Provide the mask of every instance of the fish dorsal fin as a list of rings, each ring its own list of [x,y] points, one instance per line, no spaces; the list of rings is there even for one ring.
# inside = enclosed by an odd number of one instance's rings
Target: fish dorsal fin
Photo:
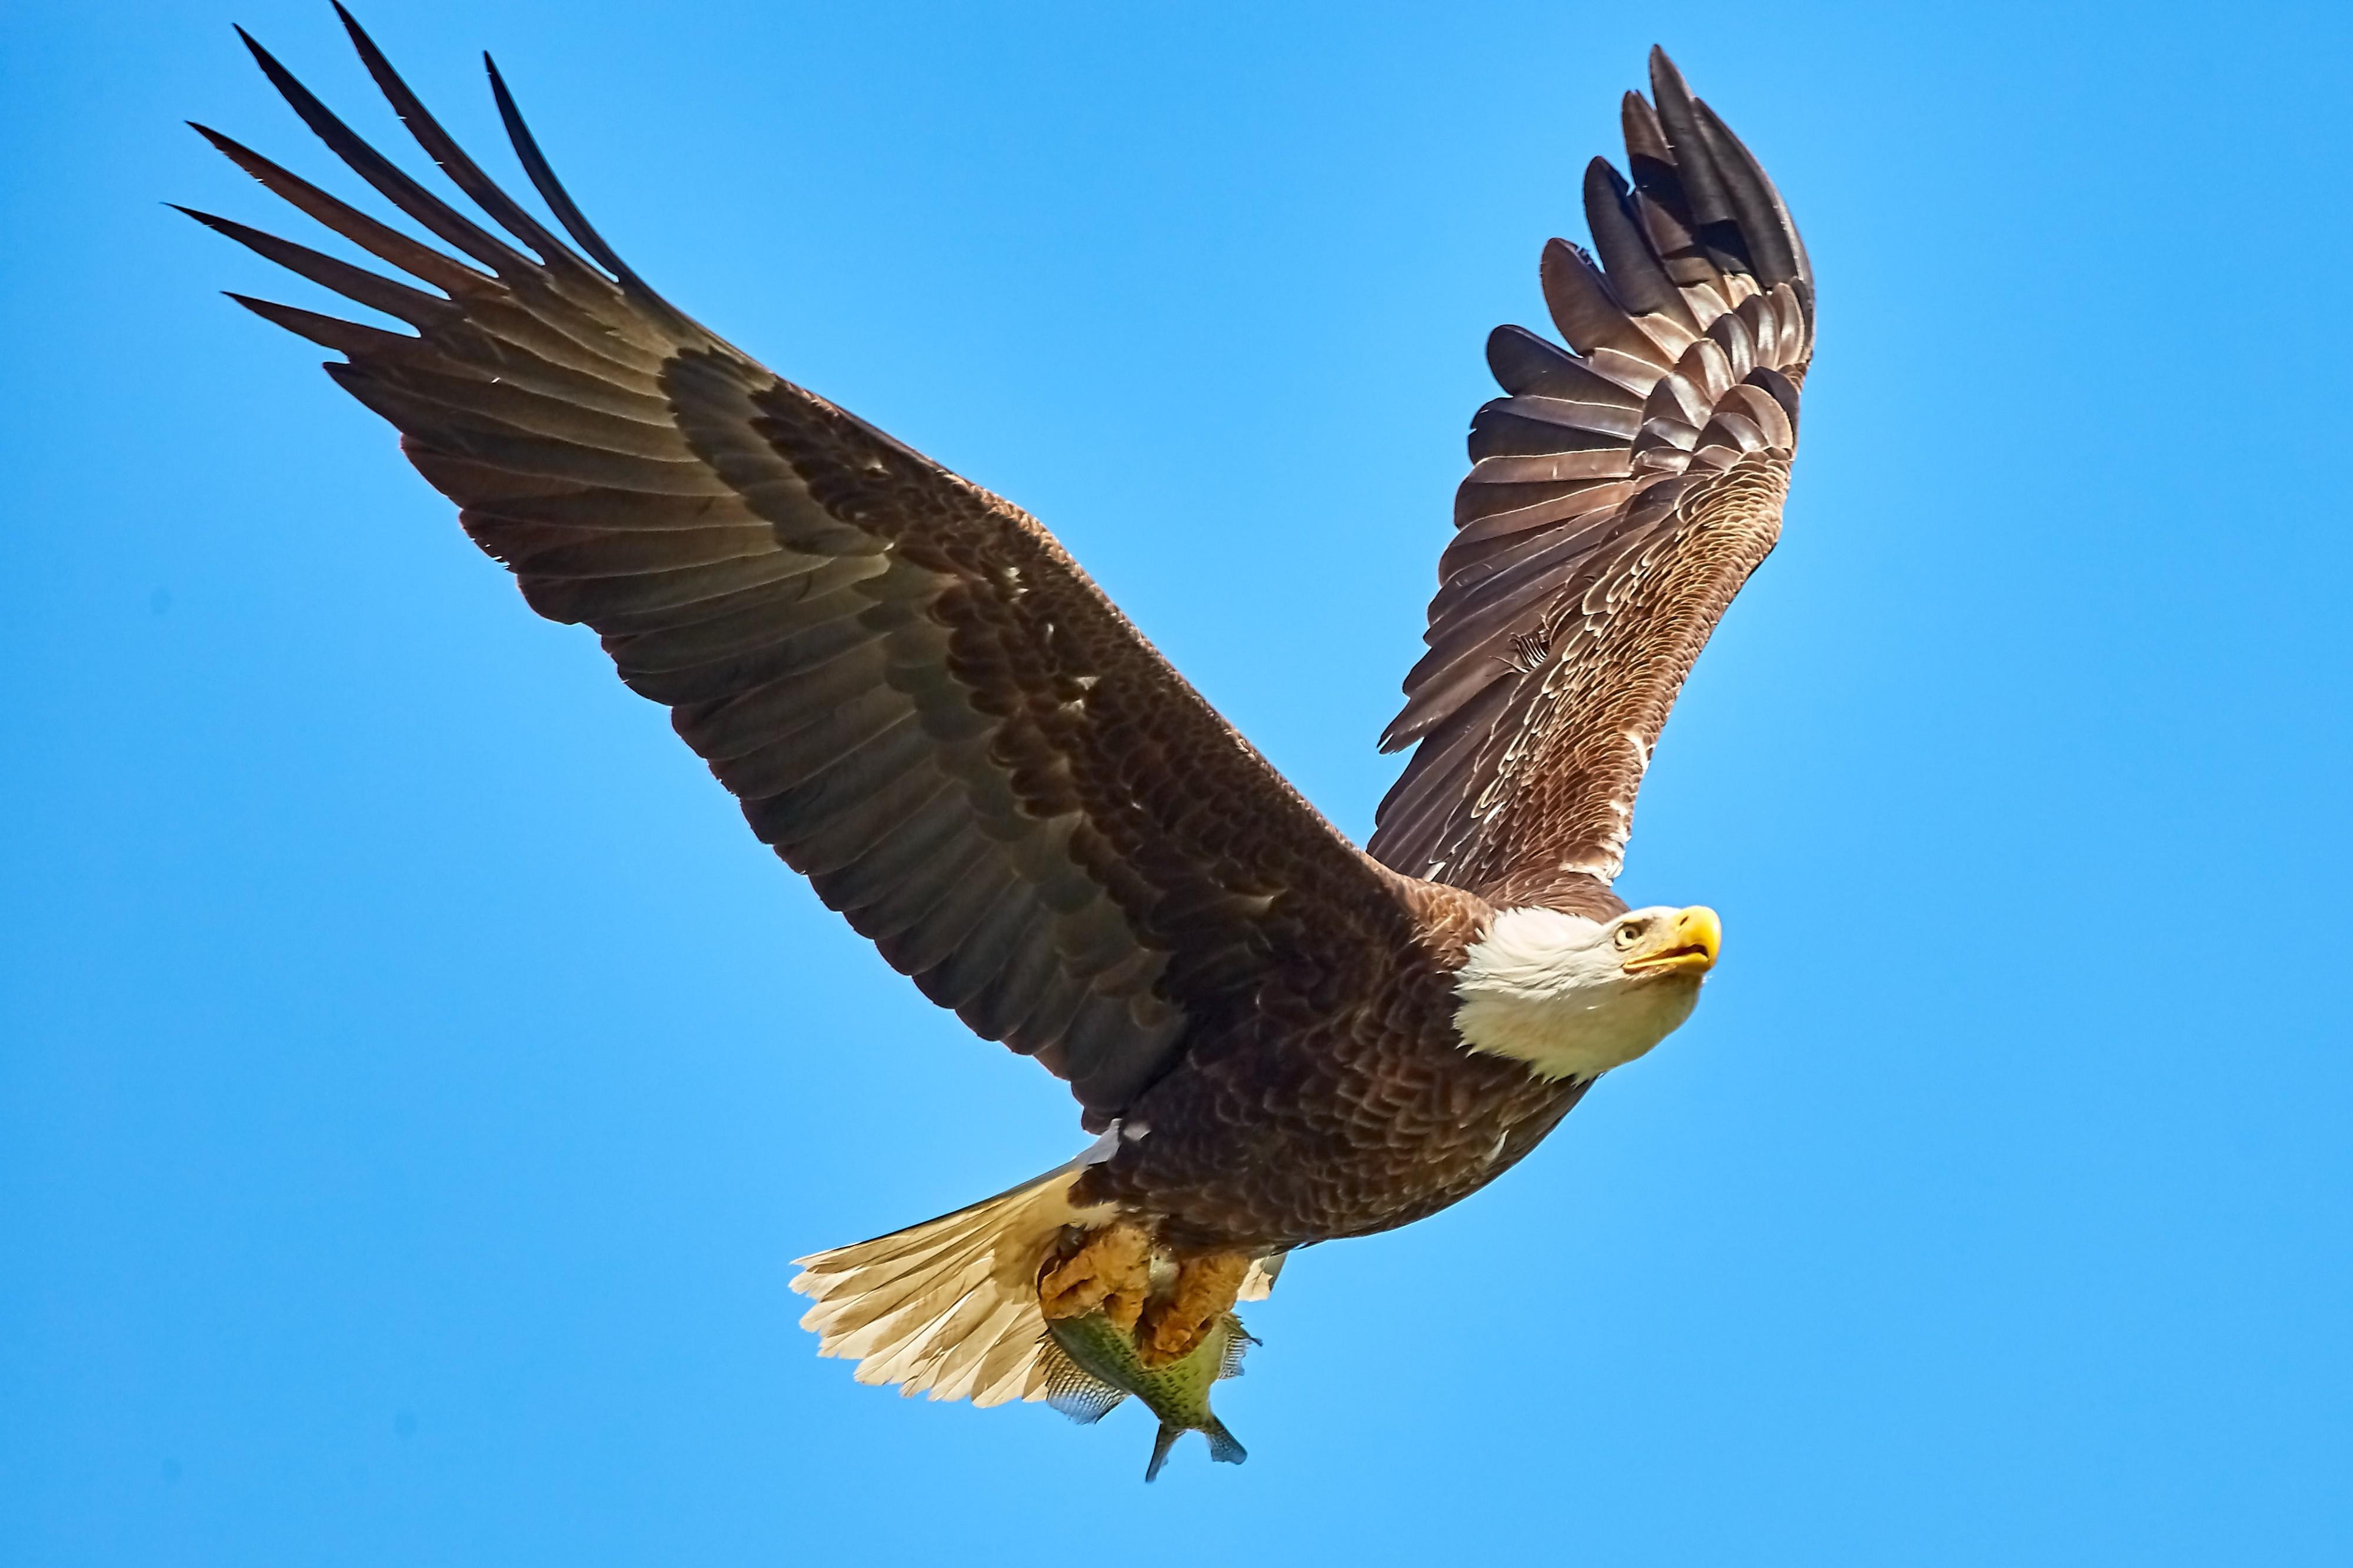
[[[1228,1342],[1222,1353],[1217,1378],[1220,1381],[1242,1375],[1242,1361],[1249,1348],[1262,1343],[1245,1331],[1238,1317],[1229,1314],[1228,1319],[1229,1333]]]
[[[1079,1424],[1092,1424],[1099,1421],[1127,1396],[1124,1392],[1080,1368],[1050,1335],[1041,1339],[1040,1362],[1045,1379],[1046,1401],[1050,1406]]]

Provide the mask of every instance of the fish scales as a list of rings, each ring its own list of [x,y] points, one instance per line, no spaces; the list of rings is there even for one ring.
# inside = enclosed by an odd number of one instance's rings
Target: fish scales
[[[1133,1394],[1159,1418],[1161,1424],[1145,1479],[1155,1479],[1176,1439],[1187,1431],[1199,1430],[1208,1438],[1213,1461],[1240,1464],[1248,1455],[1211,1410],[1210,1391],[1217,1382],[1240,1374],[1243,1352],[1256,1342],[1230,1311],[1215,1322],[1196,1349],[1176,1361],[1157,1367],[1145,1365],[1130,1333],[1100,1311],[1053,1321],[1048,1323],[1047,1397],[1052,1406],[1082,1424],[1094,1422]]]

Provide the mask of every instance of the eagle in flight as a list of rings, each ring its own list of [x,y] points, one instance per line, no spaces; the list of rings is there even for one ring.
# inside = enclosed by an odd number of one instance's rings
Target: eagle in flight
[[[1706,907],[1630,909],[1612,892],[1644,769],[1680,686],[1734,594],[1776,542],[1814,330],[1812,272],[1798,232],[1757,160],[1654,50],[1649,97],[1624,97],[1625,174],[1596,157],[1582,182],[1591,250],[1555,238],[1542,251],[1541,292],[1561,342],[1506,325],[1486,345],[1502,395],[1477,410],[1420,658],[1382,750],[1413,749],[1364,850],[1335,831],[1159,654],[1034,518],[749,357],[658,295],[596,233],[554,177],[493,65],[489,82],[517,157],[556,226],[526,210],[458,146],[346,13],[351,42],[406,128],[473,212],[430,191],[358,136],[248,37],[259,65],[311,132],[439,247],[366,215],[224,134],[198,132],[274,195],[405,277],[358,267],[219,216],[199,221],[406,331],[235,295],[251,311],[341,355],[327,374],[400,431],[402,450],[543,617],[591,626],[628,687],[662,705],[767,844],[928,998],[1067,1082],[1096,1142],[1069,1164],[939,1220],[801,1260],[822,1353],[856,1359],[859,1380],[987,1405],[1051,1393],[1056,1324],[1100,1318],[1139,1367],[1174,1367],[1230,1325],[1233,1303],[1262,1295],[1290,1249],[1418,1221],[1480,1189],[1526,1155],[1605,1072],[1644,1054],[1688,1016],[1722,941]]]

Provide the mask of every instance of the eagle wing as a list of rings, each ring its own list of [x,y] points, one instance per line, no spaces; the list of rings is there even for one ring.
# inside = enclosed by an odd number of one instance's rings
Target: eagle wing
[[[1419,748],[1380,808],[1369,851],[1394,869],[1476,890],[1496,904],[1609,902],[1644,768],[1683,680],[1733,595],[1774,544],[1795,445],[1799,388],[1812,350],[1814,300],[1810,261],[1781,199],[1756,160],[1656,49],[1650,64],[1656,105],[1629,92],[1622,110],[1632,187],[1599,157],[1587,169],[1583,198],[1598,258],[1561,239],[1549,242],[1540,266],[1544,298],[1569,352],[1516,326],[1497,329],[1487,350],[1504,396],[1480,408],[1426,640],[1382,749]]]
[[[197,130],[275,195],[424,286],[396,281],[226,219],[190,215],[299,274],[414,328],[401,333],[237,295],[253,311],[344,356],[328,374],[401,431],[404,452],[544,617],[590,626],[632,689],[671,709],[676,729],[740,802],[753,829],[935,1003],[1065,1079],[1098,1129],[1166,1068],[1193,1018],[1247,996],[1271,958],[1393,933],[1401,916],[1392,880],[1333,830],[1142,637],[1037,521],[822,399],[780,379],[663,301],[602,242],[554,179],[492,66],[491,87],[522,164],[585,258],[508,196],[457,146],[346,14],[362,60],[422,147],[503,235],[441,202],[355,135],[248,37],[259,65],[301,117],[358,175],[465,261],[376,221],[216,132]]]

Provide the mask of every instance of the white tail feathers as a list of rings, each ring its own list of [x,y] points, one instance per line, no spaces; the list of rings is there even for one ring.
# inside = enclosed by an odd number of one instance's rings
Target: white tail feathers
[[[1109,1209],[1080,1210],[1071,1203],[1068,1191],[1095,1150],[1023,1185],[955,1213],[879,1238],[809,1255],[790,1288],[814,1299],[800,1325],[820,1334],[819,1355],[857,1359],[856,1379],[867,1384],[898,1384],[904,1396],[924,1392],[933,1400],[971,1399],[976,1406],[1044,1398],[1046,1388],[1039,1347],[1044,1330],[1035,1283],[1046,1247],[1062,1226],[1107,1218]]]

